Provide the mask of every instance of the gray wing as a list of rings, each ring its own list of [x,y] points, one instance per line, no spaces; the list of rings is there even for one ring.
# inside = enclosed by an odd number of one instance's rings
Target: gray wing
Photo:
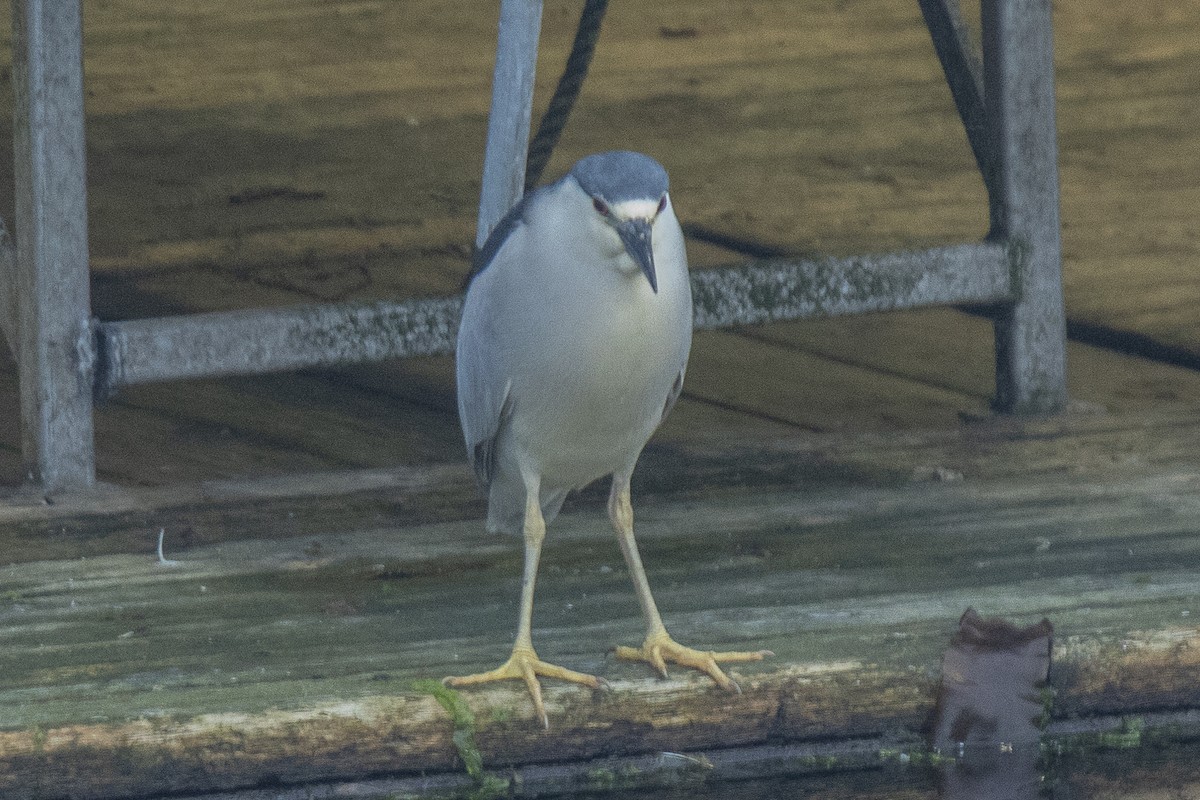
[[[493,262],[498,252],[516,227],[524,222],[524,216],[531,198],[536,192],[525,195],[512,207],[508,210],[491,231],[484,243],[472,256],[471,270],[465,280],[463,288],[467,289],[477,276]]]
[[[507,376],[499,373],[492,355],[492,344],[486,335],[487,323],[487,308],[480,308],[479,298],[469,296],[465,306],[456,349],[456,375],[459,415],[469,460],[480,484],[486,488],[490,484],[496,469],[495,443],[503,422],[509,412],[511,382]]]
[[[683,385],[686,368],[686,362],[684,367],[680,369],[673,383],[667,398],[664,404],[663,410],[658,424],[661,425],[669,414],[682,392]]]
[[[535,192],[526,196],[501,219],[473,260],[456,347],[456,374],[459,414],[468,456],[478,481],[485,488],[490,485],[496,470],[496,439],[511,409],[510,393],[511,377],[503,373],[495,354],[496,343],[492,335],[494,306],[488,299],[488,291],[495,285],[494,281],[478,279],[493,263],[516,257],[514,239],[524,224],[524,215]]]

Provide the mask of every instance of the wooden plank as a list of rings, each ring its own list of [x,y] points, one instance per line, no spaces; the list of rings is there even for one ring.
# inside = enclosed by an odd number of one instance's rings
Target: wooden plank
[[[312,3],[282,9],[215,2],[190,11],[141,2],[88,8],[92,230],[97,311],[112,319],[164,312],[448,293],[462,280],[471,236],[495,18],[422,2],[400,8]],[[849,252],[930,245],[981,236],[986,229],[985,196],[915,6],[878,1],[847,8],[810,7],[801,26],[789,4],[759,3],[736,20],[705,4],[668,3],[649,12],[613,7],[586,92],[551,172],[585,151],[621,144],[659,152],[672,170],[674,195],[684,217],[800,252]],[[1194,247],[1181,214],[1190,208],[1188,170],[1195,171],[1187,106],[1175,97],[1193,20],[1164,8],[1164,27],[1112,7],[1058,9],[1062,114],[1067,271],[1073,314],[1151,331],[1187,344]],[[800,360],[823,391],[764,389],[783,409],[729,394],[739,377],[698,399],[744,409],[751,415],[826,428],[859,424],[847,407],[861,408],[865,427],[953,424],[956,413],[978,414],[990,396],[972,391],[961,399],[889,379],[883,388],[861,388],[881,368],[908,375],[914,359],[882,367],[872,355],[891,324],[893,340],[904,341],[912,328],[898,317],[883,320],[878,338],[855,353],[837,338],[854,327],[815,327],[832,337],[818,347],[854,364],[826,379],[820,361]],[[1104,375],[1120,376],[1125,385],[1101,404],[1130,408],[1163,395],[1186,401],[1191,391],[1170,376],[1134,377],[1127,365],[1073,357],[1072,389],[1082,380],[1102,391]],[[184,451],[186,440],[166,438],[153,445],[113,429],[114,438],[101,431],[101,465],[112,479],[152,482],[166,455]],[[550,84],[565,53],[576,15],[565,5],[549,4],[541,74]],[[216,444],[174,474],[195,479],[254,469],[254,447],[244,443],[223,470]],[[1129,29],[1114,63],[1097,62],[1084,31]],[[938,358],[928,383],[941,388],[984,365]],[[20,480],[19,459],[0,449],[7,484]],[[730,258],[691,248],[697,266]],[[663,36],[662,27],[693,29],[695,38]],[[182,394],[165,404],[193,417]],[[1159,92],[1146,94],[1137,80],[1149,73]],[[283,467],[287,451],[275,450],[263,460]],[[321,465],[298,452],[296,468]],[[435,42],[456,41],[454,58]],[[719,358],[731,364],[742,359],[733,349]],[[433,445],[417,441],[414,460]],[[771,363],[752,349],[746,360]],[[1135,76],[1120,64],[1142,64]],[[647,52],[671,55],[651,63]]]
[[[601,657],[604,647],[638,638],[637,613],[593,492],[552,531],[538,612],[542,653],[614,677],[616,696],[593,698],[570,688],[549,688],[556,729],[573,755],[758,740],[909,725],[928,710],[932,670],[963,604],[1060,623],[1061,708],[1087,714],[1197,701],[1178,692],[1195,685],[1194,579],[1182,573],[1195,559],[1193,376],[1077,347],[1070,354],[1074,395],[1115,410],[1165,406],[1175,413],[1138,418],[1093,414],[1013,425],[977,421],[990,395],[990,355],[975,361],[977,322],[935,313],[765,329],[699,344],[686,397],[644,459],[637,504],[653,583],[680,638],[771,643],[782,656],[746,673],[743,704],[683,675],[663,684]],[[22,716],[0,739],[10,775],[66,781],[70,764],[98,780],[116,771],[187,791],[194,776],[224,786],[272,775],[294,780],[417,763],[459,770],[443,711],[407,683],[502,657],[515,612],[516,543],[479,534],[480,507],[462,464],[444,366],[388,367],[348,387],[327,376],[124,395],[110,412],[108,474],[136,487],[106,495],[106,513],[84,503],[14,509],[0,527],[9,567],[0,572],[0,617],[6,644],[0,706]],[[494,19],[434,4],[207,5],[197,9],[144,3],[88,7],[91,96],[100,312],[116,314],[451,291],[465,269]],[[800,251],[927,246],[983,234],[983,193],[912,4],[873,3],[809,8],[800,26],[792,4],[756,3],[736,20],[707,4],[615,5],[584,100],[553,169],[614,141],[654,151],[669,140],[674,193],[690,218]],[[1059,8],[1067,271],[1073,310],[1188,340],[1195,156],[1186,56],[1198,23],[1173,5],[1144,13],[1086,2]],[[471,695],[488,766],[546,753],[520,691],[503,688]],[[561,57],[575,15],[548,5],[548,58]],[[455,461],[454,467],[285,474],[387,463]],[[180,572],[158,570],[149,554],[160,526]],[[1094,43],[1113,30],[1128,32],[1110,60],[1096,56]],[[480,607],[449,619],[443,604],[469,594]],[[270,472],[271,480],[202,483],[202,479]],[[799,424],[849,431],[796,437]],[[695,37],[664,38],[662,25],[695,29]],[[154,489],[164,476],[192,481],[175,489]],[[558,727],[571,715],[591,733]],[[689,715],[711,722],[681,731]]]
[[[848,428],[884,430],[917,427],[942,427],[956,425],[962,412],[983,413],[987,404],[960,393],[864,369],[854,364],[838,370],[827,360],[808,353],[734,335],[700,331],[695,335],[684,396],[788,423],[812,431],[828,431]]]
[[[849,319],[809,320],[742,330],[741,335],[792,349],[839,364],[850,365],[894,379],[908,380],[971,398],[976,408],[982,409],[994,394],[990,323],[986,319],[943,308],[892,315],[865,315]],[[1200,376],[1195,371],[1135,358],[1074,341],[1068,345],[1068,394],[1080,409],[1105,410],[1116,413],[1189,408],[1200,393]],[[963,411],[970,414],[970,405],[964,404]]]
[[[777,658],[737,670],[745,694],[731,696],[680,670],[665,682],[602,655],[609,646],[641,636],[636,605],[599,509],[566,515],[547,541],[534,636],[543,656],[606,676],[613,688],[601,694],[547,685],[556,758],[752,744],[768,740],[855,739],[897,730],[917,732],[931,709],[930,680],[959,613],[967,606],[1020,619],[1051,617],[1058,633],[1052,679],[1063,714],[1138,713],[1165,706],[1196,707],[1200,632],[1191,619],[1200,585],[1188,565],[1200,554],[1198,472],[1176,469],[1118,483],[1088,479],[910,484],[890,489],[706,492],[704,501],[647,498],[638,503],[640,540],[668,624],[680,639],[720,647],[770,647]],[[349,529],[330,517],[325,531],[290,540],[227,542],[167,553],[181,564],[163,568],[147,553],[35,562],[4,568],[0,702],[6,710],[0,756],[10,793],[36,773],[43,795],[229,789],[273,776],[284,783],[409,770],[456,769],[450,723],[434,699],[412,690],[410,680],[476,669],[503,658],[513,617],[520,542],[484,534],[477,522]],[[532,723],[527,698],[514,686],[461,693],[476,715],[476,740],[488,765],[544,759],[544,734]]]
[[[108,480],[137,484],[301,471],[452,461],[458,454],[459,429],[454,412],[444,408],[432,409],[396,398],[372,395],[329,375],[299,373],[257,378],[148,386],[127,391],[98,414],[101,474]],[[159,450],[167,442],[180,446],[179,452]],[[138,436],[154,436],[150,441],[140,440]]]
[[[150,386],[131,389],[100,410],[97,418],[101,477],[131,485],[333,469],[456,461],[461,454],[449,359],[415,359],[336,373],[276,376],[227,382]],[[717,437],[729,442],[788,434],[788,428],[891,431],[954,427],[986,417],[991,383],[986,322],[950,311],[807,322],[748,330],[740,334],[698,334],[687,386],[687,398],[655,440],[666,446]],[[1193,372],[1074,345],[1071,351],[1071,390],[1083,411],[1144,412],[1154,409],[1185,411],[1200,388]],[[19,460],[15,449],[0,450],[0,464],[15,484]]]
[[[733,486],[880,488],[930,480],[988,481],[1079,474],[1110,475],[1114,480],[1191,464],[1200,445],[1200,429],[1192,413],[1149,416],[1082,414],[1043,420],[987,420],[954,429],[879,433],[846,432],[806,435],[788,427],[746,419],[750,424],[727,429],[728,414],[686,398],[647,449],[635,478],[636,494],[702,496],[707,490]],[[482,506],[463,460],[448,463],[315,472],[290,472],[142,486],[110,487],[94,495],[63,498],[54,504],[17,502],[0,508],[9,562],[148,550],[159,526],[181,532],[188,544],[215,543],[233,538],[277,538],[317,531],[339,516],[351,527],[385,519],[398,523],[482,517]],[[602,486],[569,500],[568,507],[599,507],[603,500]]]
[[[496,20],[459,8],[419,3],[406,10],[306,4],[294,16],[218,2],[186,14],[144,3],[89,11],[89,75],[92,81],[90,141],[98,163],[92,178],[96,264],[105,272],[142,273],[173,253],[190,253],[208,290],[177,290],[200,310],[241,306],[259,274],[252,242],[270,237],[281,248],[296,247],[316,229],[331,232],[313,255],[337,251],[336,232],[359,242],[373,234],[382,246],[392,230],[407,228],[413,237],[448,218],[456,229],[451,241],[469,243]],[[922,107],[922,91],[938,100],[941,81],[916,10],[876,3],[907,46],[874,55],[857,44],[863,36],[834,9],[809,10],[813,24],[834,29],[817,46],[794,25],[794,9],[767,4],[747,29],[701,20],[700,43],[664,38],[656,27],[696,18],[688,3],[655,8],[654,21],[614,8],[579,120],[569,128],[555,171],[585,151],[621,144],[652,149],[665,138],[679,141],[670,156],[678,204],[699,220],[709,200],[741,197],[746,190],[710,162],[719,129],[734,124],[723,107],[746,92],[734,83],[703,78],[692,104],[642,112],[659,116],[663,125],[614,130],[602,120],[625,119],[631,93],[643,103],[680,83],[664,65],[689,65],[711,76],[716,53],[721,67],[745,76],[768,69],[767,94],[752,103],[796,104],[795,75],[809,76],[819,91],[832,79],[840,93],[853,90],[870,64],[903,58],[898,75],[921,78],[924,87],[898,89],[904,100],[882,106],[904,130],[918,131],[940,113],[944,118],[932,145],[941,155],[921,162],[929,168],[944,163],[958,133],[952,103]],[[855,160],[830,149],[816,176],[853,185],[827,188],[845,203],[863,200],[882,210],[870,197],[897,175],[858,176]],[[551,84],[569,41],[575,14],[561,3],[548,14],[542,82]],[[388,296],[396,276],[409,273],[366,249],[372,282],[354,289],[349,300]],[[948,231],[907,238],[908,247],[975,237],[986,227],[983,197],[963,237]],[[299,291],[320,290],[321,270],[297,265],[271,276]],[[901,183],[951,210],[940,176],[932,187],[907,165]],[[781,38],[779,55],[755,67],[760,30],[776,30]],[[251,26],[280,61],[248,57],[240,34]],[[831,129],[858,125],[859,102],[842,108],[827,102]],[[859,231],[851,250],[881,250],[898,242],[886,233],[864,238]],[[763,211],[784,209],[780,185],[754,203]],[[451,64],[429,42],[455,40],[462,56]],[[835,202],[811,188],[814,210],[833,219]],[[645,54],[666,47],[673,60],[650,63]],[[747,171],[763,169],[762,152],[755,153]],[[337,47],[338,36],[351,37],[354,47]],[[824,236],[819,219],[807,233]],[[964,149],[963,177],[973,169]],[[162,46],[145,50],[147,36]],[[137,152],[137,166],[123,163]]]
[[[1102,758],[1086,756],[1067,760],[1063,776],[1055,783],[1065,791],[1097,800],[1156,800],[1163,797],[1186,798],[1200,794],[1200,773],[1197,769],[1197,754],[1193,748],[1165,746],[1160,752],[1122,751],[1118,745]]]
[[[93,253],[101,270],[148,271],[172,253],[194,252],[198,273],[171,294],[203,310],[251,303],[274,291],[275,303],[324,295],[381,296],[412,293],[381,248],[395,247],[389,230],[419,236],[431,226],[453,226],[448,242],[470,242],[495,17],[424,2],[404,8],[310,4],[286,11],[215,2],[189,12],[145,2],[88,8],[92,167]],[[553,169],[614,140],[651,149],[670,139],[675,198],[687,218],[805,251],[850,252],[969,239],[986,231],[985,197],[915,6],[876,2],[846,8],[806,7],[803,26],[788,4],[759,3],[735,20],[706,4],[660,3],[649,18],[614,7],[587,92]],[[1195,108],[1180,99],[1189,91],[1188,58],[1198,22],[1167,2],[1142,15],[1102,2],[1056,8],[1068,308],[1083,319],[1124,324],[1188,346],[1190,303],[1170,303],[1168,295],[1186,297],[1196,251],[1187,210],[1196,206]],[[307,233],[325,230],[314,251],[369,259],[371,284],[364,288],[355,267],[339,282],[320,258],[282,275],[249,243],[265,238],[303,250]],[[551,3],[540,73],[549,84],[564,55],[575,14]],[[1135,283],[1158,292],[1144,314],[1125,315]],[[404,252],[415,273],[446,275],[444,262]],[[255,58],[239,33],[254,29],[272,58]],[[257,186],[287,190],[251,203],[228,203]],[[1096,57],[1095,39],[1118,29],[1117,46]],[[695,37],[663,38],[662,27],[692,29]],[[749,130],[731,150],[729,134]],[[354,47],[330,45],[353,35]],[[670,53],[651,64],[646,52]]]
[[[1186,298],[1196,295],[1196,275],[1184,265],[1194,264],[1200,249],[1187,210],[1200,200],[1194,176],[1200,168],[1195,132],[1200,121],[1200,109],[1178,101],[1194,82],[1185,65],[1200,22],[1165,2],[1154,18],[1142,17],[1128,9],[1105,5],[1056,9],[1060,84],[1064,241],[1069,314],[1084,320],[1142,333],[1167,343],[1200,353],[1200,342]],[[1096,31],[1122,31],[1102,56],[1090,47],[1081,25]]]

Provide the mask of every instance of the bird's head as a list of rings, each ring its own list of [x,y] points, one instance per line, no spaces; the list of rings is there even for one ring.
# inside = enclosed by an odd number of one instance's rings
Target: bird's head
[[[600,240],[602,248],[618,259],[618,264],[632,271],[640,269],[654,292],[658,292],[658,281],[654,262],[652,236],[655,223],[669,205],[667,173],[659,163],[649,156],[629,151],[613,151],[587,156],[576,163],[570,173],[585,194],[590,205],[589,227]]]

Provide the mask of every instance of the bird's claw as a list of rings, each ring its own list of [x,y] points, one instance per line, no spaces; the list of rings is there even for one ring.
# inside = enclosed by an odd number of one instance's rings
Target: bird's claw
[[[741,693],[740,687],[720,669],[719,662],[741,662],[758,661],[775,654],[767,650],[740,652],[724,652],[702,651],[678,644],[666,633],[649,635],[640,648],[619,646],[614,650],[617,659],[648,662],[663,678],[668,677],[667,661],[695,669],[708,675],[723,689]]]
[[[555,678],[581,684],[594,689],[609,686],[606,682],[595,676],[574,671],[540,660],[532,648],[516,647],[506,662],[499,667],[490,671],[463,676],[448,676],[442,680],[443,685],[454,687],[468,686],[497,681],[518,679],[524,682],[532,698],[536,715],[544,728],[549,730],[549,723],[543,700],[539,677]]]

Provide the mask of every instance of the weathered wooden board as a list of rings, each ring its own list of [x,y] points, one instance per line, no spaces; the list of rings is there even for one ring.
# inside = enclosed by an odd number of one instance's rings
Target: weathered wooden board
[[[685,494],[700,497],[711,487],[882,488],[923,481],[1051,479],[1061,475],[1091,475],[1118,483],[1144,477],[1147,471],[1190,468],[1200,447],[1200,429],[1192,413],[1122,415],[1075,413],[1044,419],[987,418],[942,431],[806,433],[776,426],[728,428],[727,418],[703,403],[680,402],[668,425],[650,442],[633,480],[639,495]],[[146,551],[159,526],[183,537],[183,547],[247,538],[278,538],[327,531],[333,527],[394,526],[482,517],[483,504],[464,460],[447,463],[291,473],[134,486],[102,485],[94,494],[61,496],[50,505],[35,491],[16,492],[0,508],[0,529],[5,541],[5,558],[9,563]],[[604,486],[598,485],[567,501],[567,507],[602,507]]]
[[[137,0],[87,4],[89,166],[95,306],[105,318],[288,303],[454,292],[466,268],[474,218],[496,9],[469,3],[207,3],[186,8]],[[611,7],[592,74],[551,171],[587,151],[620,145],[648,149],[671,166],[675,199],[687,220],[793,251],[866,251],[973,239],[987,227],[984,193],[915,3],[792,3],[755,0],[733,14],[723,4],[683,2]],[[1125,328],[1186,349],[1194,337],[1191,297],[1198,243],[1192,225],[1197,154],[1191,68],[1197,21],[1168,2],[1132,10],[1086,1],[1056,9],[1068,311],[1083,321]],[[430,365],[391,365],[330,375],[139,388],[120,394],[97,419],[101,477],[127,485],[445,460],[458,451],[446,362]],[[754,343],[719,332],[700,337],[688,389],[693,399],[728,412],[710,419],[733,430],[796,426],[816,430],[943,427],[985,412],[991,391],[990,335],[984,323],[932,312],[774,327],[753,333]],[[1070,360],[1072,396],[1115,410],[1194,405],[1199,394],[1188,374],[1074,347]],[[578,7],[573,1],[548,3],[539,80],[539,108],[563,61]],[[12,367],[0,356],[0,483],[20,481]],[[730,253],[694,244],[690,254],[697,268],[731,260]],[[0,157],[0,187],[11,183],[10,165]],[[0,217],[12,201],[0,190]]]
[[[691,675],[662,682],[602,654],[641,635],[635,605],[594,491],[574,500],[546,550],[535,635],[544,656],[607,675],[615,688],[606,695],[548,686],[554,740],[531,727],[526,697],[510,686],[465,694],[488,767],[561,759],[831,737],[860,747],[855,764],[876,764],[887,736],[907,747],[929,712],[938,656],[965,605],[1059,625],[1054,678],[1059,714],[1134,714],[1197,702],[1197,375],[1079,345],[1069,353],[1077,413],[1057,421],[985,421],[992,362],[987,322],[946,311],[793,324],[698,337],[686,395],[645,456],[636,505],[652,581],[676,635],[696,644],[774,647],[777,659],[741,670],[745,695],[725,696]],[[299,375],[131,389],[99,412],[101,494],[44,507],[28,496],[0,512],[0,796],[181,791],[440,769],[461,772],[446,713],[410,681],[491,665],[504,655],[515,614],[518,545],[481,534],[481,507],[460,456],[447,359]],[[89,163],[96,312],[110,318],[268,304],[448,293],[460,284],[473,224],[495,19],[494,3],[168,3],[88,1]],[[914,3],[752,3],[613,4],[590,80],[551,172],[584,152],[618,145],[650,150],[671,167],[675,199],[688,220],[794,251],[866,251],[978,238],[986,226],[986,199]],[[1092,1],[1056,7],[1068,312],[1194,350],[1196,174],[1195,15],[1174,3],[1124,7]],[[548,3],[539,99],[558,75],[578,3]],[[0,484],[18,482],[12,367],[0,353]],[[178,567],[157,567],[150,553],[160,527]],[[730,260],[728,252],[693,246],[697,268]],[[612,785],[606,767],[583,771],[586,789]],[[1136,796],[1115,778],[1088,791]],[[788,764],[829,767],[808,749]],[[0,157],[0,187],[11,183],[11,165]]]
[[[441,357],[327,372],[134,387],[100,409],[97,419],[101,479],[131,486],[332,470],[427,464],[458,460],[463,453],[454,402],[451,360]],[[956,429],[987,417],[991,383],[991,335],[985,320],[945,310],[841,320],[819,320],[734,332],[697,334],[684,398],[654,442],[676,444],[714,433],[731,441],[788,436],[798,431],[881,431]],[[1069,349],[1071,392],[1078,409],[1124,413],[1184,412],[1200,400],[1200,376],[1193,371],[1076,344]],[[0,465],[15,477],[19,456],[12,444],[0,451]],[[0,404],[16,401],[12,383],[0,389]]]
[[[667,682],[604,655],[609,647],[641,637],[637,610],[608,527],[593,503],[556,523],[544,553],[534,639],[544,657],[605,676],[612,689],[598,693],[547,685],[553,739],[536,728],[524,693],[509,685],[461,693],[475,715],[476,741],[488,766],[810,739],[862,739],[902,733],[914,741],[929,714],[939,656],[965,607],[1028,621],[1049,615],[1058,631],[1053,676],[1058,714],[1130,714],[1200,706],[1199,608],[1200,472],[1139,466],[1120,481],[1048,471],[1031,480],[906,481],[890,487],[822,487],[780,480],[756,490],[708,484],[639,501],[640,540],[658,598],[678,639],[718,647],[768,647],[777,658],[736,670],[745,693],[733,696],[679,670]],[[0,777],[9,796],[102,796],[361,777],[378,773],[457,769],[451,721],[432,697],[413,690],[412,680],[488,667],[504,657],[513,625],[520,554],[517,540],[484,535],[477,519],[402,527],[384,518],[371,525],[359,494],[345,496],[354,527],[338,522],[339,500],[326,500],[327,516],[298,539],[247,539],[175,550],[175,530],[166,543],[178,566],[159,566],[149,552],[18,563],[0,569],[0,709]],[[266,525],[240,512],[225,524]]]

